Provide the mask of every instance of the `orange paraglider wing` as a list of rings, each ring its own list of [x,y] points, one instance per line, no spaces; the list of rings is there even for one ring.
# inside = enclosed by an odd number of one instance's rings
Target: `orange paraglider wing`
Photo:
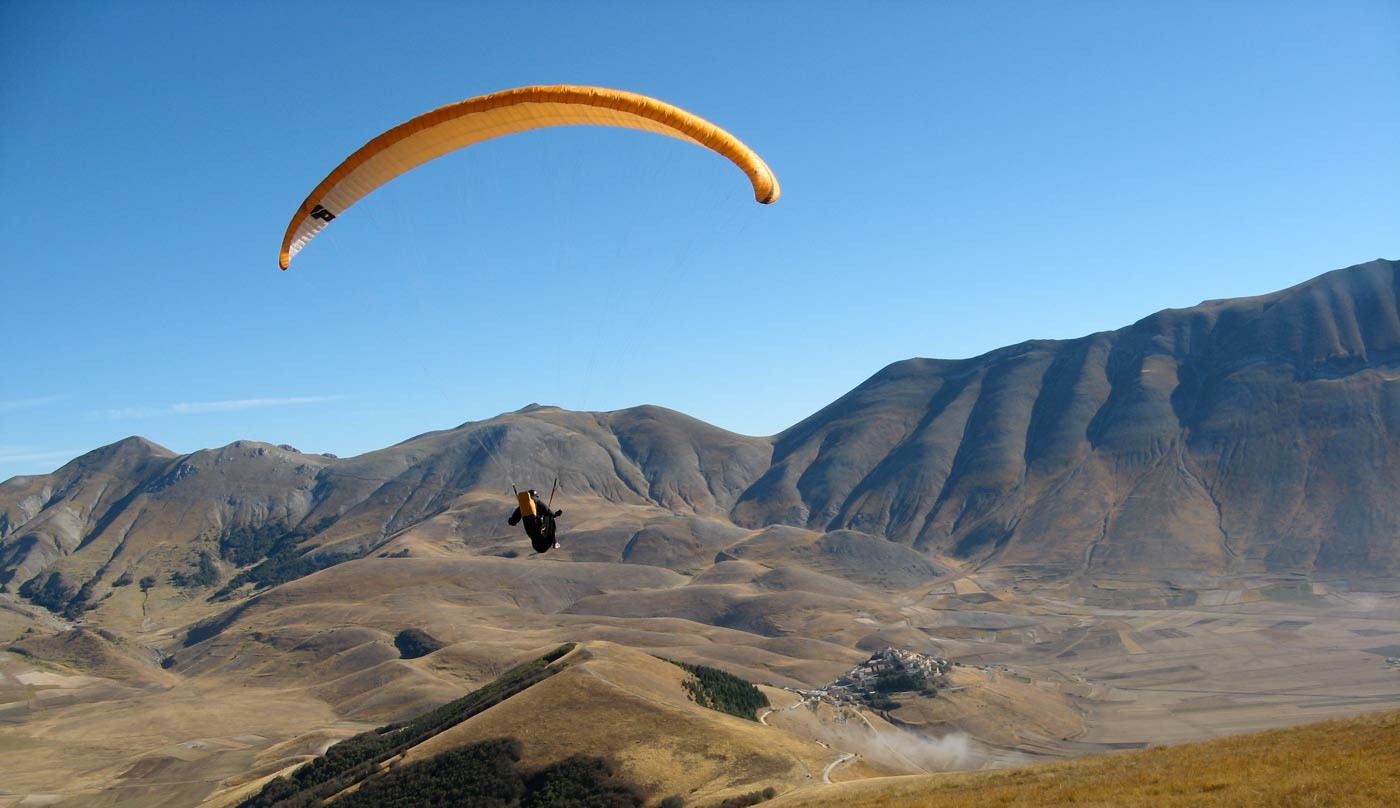
[[[577,125],[613,126],[645,130],[692,142],[719,153],[743,170],[752,184],[757,201],[766,205],[779,199],[780,185],[765,162],[752,150],[728,132],[703,119],[670,104],[635,93],[596,87],[562,85],[525,87],[472,98],[425,113],[374,138],[331,172],[303,202],[287,227],[278,261],[285,270],[294,256],[333,219],[374,190],[411,169],[456,150],[497,137],[538,128]]]

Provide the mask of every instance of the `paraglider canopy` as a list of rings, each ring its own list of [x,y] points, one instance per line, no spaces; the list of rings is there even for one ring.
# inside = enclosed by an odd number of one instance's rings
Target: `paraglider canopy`
[[[322,181],[300,206],[287,227],[278,262],[285,271],[293,257],[332,220],[377,188],[405,172],[448,153],[493,138],[539,128],[576,125],[613,126],[645,130],[695,143],[718,153],[737,165],[749,177],[757,201],[769,205],[781,196],[778,181],[764,161],[740,140],[708,121],[662,101],[626,91],[588,86],[559,85],[526,87],[475,97],[425,113],[376,137],[345,160]]]

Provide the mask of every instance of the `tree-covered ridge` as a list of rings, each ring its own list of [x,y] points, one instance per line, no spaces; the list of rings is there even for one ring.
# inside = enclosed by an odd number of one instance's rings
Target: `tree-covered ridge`
[[[550,665],[573,649],[573,644],[567,644],[538,659],[516,666],[494,681],[460,698],[407,721],[382,727],[353,737],[332,746],[324,754],[285,777],[271,780],[260,793],[240,804],[240,808],[291,808],[320,805],[323,800],[357,783],[374,780],[379,764],[538,683],[559,671]]]
[[[756,710],[770,706],[768,698],[751,683],[737,676],[716,668],[667,660],[691,673],[692,677],[684,682],[684,686],[694,701],[702,706],[750,720],[757,721]]]
[[[519,740],[500,738],[444,752],[427,760],[393,768],[381,776],[370,779],[358,789],[335,800],[335,806],[346,808],[414,808],[439,805],[508,806],[515,804],[524,794],[524,779],[514,766],[522,756]]]
[[[641,788],[620,778],[607,760],[594,757],[575,756],[547,766],[529,775],[525,780],[525,793],[520,803],[521,808],[634,808],[643,804],[645,798]]]
[[[484,808],[636,808],[644,802],[644,794],[633,784],[617,777],[612,766],[602,758],[572,757],[530,772],[517,769],[523,747],[516,738],[497,738],[445,752],[429,759],[394,767],[365,781],[360,788],[337,797],[333,803],[336,808],[422,808],[429,806]],[[322,805],[322,800],[313,798],[302,805]]]
[[[294,545],[314,534],[315,530],[295,530],[280,521],[254,525],[233,525],[223,530],[218,537],[219,555],[239,568],[257,563],[288,544]]]
[[[240,567],[257,564],[238,573],[212,596],[216,599],[226,597],[249,582],[259,590],[302,577],[349,560],[363,556],[365,552],[337,553],[316,553],[312,550],[298,550],[300,543],[333,525],[334,519],[326,518],[313,525],[288,530],[284,525],[271,523],[253,527],[238,526],[227,529],[217,538],[220,557]]]
[[[312,551],[297,552],[293,546],[288,546],[269,556],[256,566],[238,573],[212,597],[217,598],[227,596],[245,584],[252,583],[256,589],[260,590],[303,577],[338,564],[361,557],[365,553],[326,553],[316,554]]]

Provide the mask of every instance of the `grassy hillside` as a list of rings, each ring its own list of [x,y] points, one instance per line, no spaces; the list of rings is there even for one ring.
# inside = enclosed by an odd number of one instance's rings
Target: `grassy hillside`
[[[800,786],[835,755],[828,750],[758,723],[750,714],[745,721],[720,712],[721,708],[754,707],[744,696],[768,702],[751,684],[716,669],[676,665],[621,646],[596,641],[577,648],[568,644],[541,658],[517,666],[492,683],[420,716],[345,739],[288,775],[253,784],[238,784],[209,803],[242,808],[304,808],[323,804],[372,805],[473,804],[479,799],[516,800],[520,806],[586,806],[621,808],[684,793],[688,803],[709,806],[743,795]]]
[[[770,803],[775,808],[899,808],[934,805],[940,808],[1071,805],[1118,806],[1400,806],[1400,711],[1295,728],[1234,736],[1203,742],[1024,768],[971,773],[875,779],[800,791]]]
[[[706,806],[771,785],[783,792],[820,779],[821,772],[838,754],[786,731],[697,705],[684,686],[692,676],[682,668],[639,651],[606,642],[592,641],[581,645],[558,674],[408,750],[402,760],[406,765],[424,761],[449,751],[499,737],[517,738],[523,745],[521,768],[531,769],[550,765],[580,753],[613,760],[621,778],[644,785],[653,797],[683,794],[687,804]]]
[[[567,644],[540,658],[517,666],[492,683],[438,708],[401,724],[385,726],[338,743],[311,763],[296,770],[291,776],[272,780],[256,795],[242,803],[243,808],[268,808],[285,805],[299,806],[316,804],[375,775],[379,764],[463,721],[501,702],[558,672],[551,664],[571,651],[573,646]],[[512,757],[519,759],[518,749]]]

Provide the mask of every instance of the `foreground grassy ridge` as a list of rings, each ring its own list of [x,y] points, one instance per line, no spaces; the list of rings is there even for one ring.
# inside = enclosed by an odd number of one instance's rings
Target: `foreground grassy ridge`
[[[239,808],[294,808],[317,805],[354,785],[380,776],[379,764],[552,676],[560,670],[549,666],[573,649],[574,644],[566,644],[542,657],[516,666],[494,681],[462,697],[407,721],[360,734],[332,746],[323,755],[300,767],[289,776],[272,779],[258,794],[240,803]]]
[[[1288,729],[1228,737],[1205,742],[1007,770],[860,781],[791,795],[773,804],[785,808],[847,805],[851,808],[898,808],[933,805],[943,808],[1002,806],[1400,806],[1400,711]]]

